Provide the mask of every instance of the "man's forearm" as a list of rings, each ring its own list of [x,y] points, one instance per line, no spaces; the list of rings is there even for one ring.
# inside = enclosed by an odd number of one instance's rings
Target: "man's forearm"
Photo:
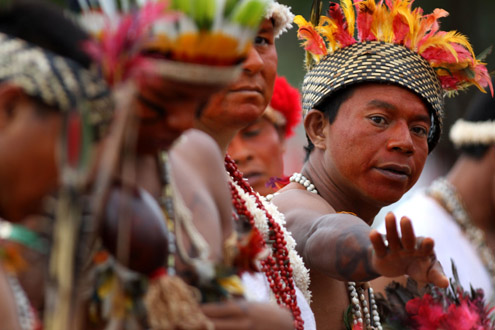
[[[303,257],[309,268],[313,268],[328,275],[329,276],[342,281],[367,281],[381,276],[373,268],[371,264],[372,249],[372,245],[369,238],[370,227],[357,217],[346,215],[334,214],[322,217],[313,223],[312,227],[304,246]]]

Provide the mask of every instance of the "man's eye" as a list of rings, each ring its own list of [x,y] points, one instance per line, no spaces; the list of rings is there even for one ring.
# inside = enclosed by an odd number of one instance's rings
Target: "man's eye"
[[[246,138],[249,138],[258,136],[259,135],[261,131],[260,129],[258,129],[254,130],[245,131],[241,134]]]
[[[260,46],[264,46],[269,44],[269,40],[267,38],[259,36],[256,36],[254,41],[254,45]]]
[[[417,135],[422,137],[426,137],[428,134],[428,130],[425,128],[421,126],[416,126],[412,128],[412,131]]]
[[[383,125],[386,124],[386,119],[384,117],[378,116],[372,116],[370,117],[369,117],[372,122],[379,125]]]

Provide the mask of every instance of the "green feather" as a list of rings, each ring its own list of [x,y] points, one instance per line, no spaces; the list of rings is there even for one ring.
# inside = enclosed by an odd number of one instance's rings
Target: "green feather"
[[[187,15],[191,15],[192,14],[191,7],[192,9],[192,5],[191,0],[172,0],[171,3],[171,9],[173,9],[182,12]]]
[[[252,28],[256,28],[259,24],[265,12],[266,8],[266,2],[262,0],[245,0],[235,8],[232,14],[232,21],[240,25],[245,26]]]
[[[237,0],[226,0],[225,4],[224,13],[224,17],[229,17],[237,4],[238,4],[239,1]]]
[[[200,30],[207,30],[211,29],[215,17],[216,9],[216,0],[194,0],[193,3],[194,5],[192,9],[193,13],[193,18],[197,25]]]

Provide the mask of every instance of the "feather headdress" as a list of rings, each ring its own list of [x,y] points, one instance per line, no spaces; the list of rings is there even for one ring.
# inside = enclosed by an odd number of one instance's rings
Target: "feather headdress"
[[[219,83],[231,81],[240,71],[239,65],[246,56],[255,34],[268,6],[268,0],[126,0],[79,0],[82,11],[81,22],[98,39],[104,41],[105,35],[113,35],[106,43],[112,53],[123,46],[137,49],[139,54],[155,60],[155,69],[160,73],[174,79],[206,83]],[[138,58],[131,56],[126,64],[134,64]],[[122,57],[111,56],[122,66]],[[109,61],[111,65],[115,66],[114,61]]]
[[[294,21],[299,27],[298,36],[307,52],[306,63],[308,71],[303,82],[303,109],[305,113],[317,106],[326,97],[344,87],[361,82],[379,82],[392,83],[406,88],[420,96],[430,107],[432,126],[428,139],[430,153],[439,140],[442,126],[444,95],[452,95],[474,84],[485,93],[485,88],[489,88],[493,97],[493,86],[487,69],[481,57],[477,59],[470,44],[465,36],[455,31],[440,31],[439,19],[448,15],[444,9],[435,9],[432,14],[424,15],[421,8],[412,8],[413,0],[341,0],[340,4],[331,2],[327,16],[320,16],[321,0],[315,0],[310,23],[301,16],[296,16]]]
[[[463,90],[471,85],[476,85],[483,93],[488,86],[493,96],[493,87],[485,64],[480,61],[483,59],[477,59],[467,37],[456,31],[440,31],[439,19],[448,16],[448,12],[442,9],[436,9],[430,14],[424,15],[421,8],[412,9],[413,0],[382,0],[377,3],[373,0],[341,0],[340,4],[331,2],[327,16],[321,16],[317,25],[307,21],[300,15],[295,18],[295,23],[299,26],[298,37],[304,41],[303,46],[312,56],[315,63],[319,63],[322,57],[358,42],[379,41],[401,45],[415,52],[428,61],[438,76],[444,91],[451,92]]]

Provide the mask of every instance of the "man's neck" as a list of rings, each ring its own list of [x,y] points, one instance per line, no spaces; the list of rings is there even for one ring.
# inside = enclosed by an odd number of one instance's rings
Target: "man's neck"
[[[367,224],[371,225],[376,215],[380,210],[382,206],[377,205],[375,202],[359,194],[354,190],[348,187],[339,186],[333,178],[331,178],[322,166],[318,166],[321,160],[313,161],[311,157],[303,167],[302,172],[315,186],[320,196],[338,212],[351,212],[355,214],[360,218],[364,220]]]

